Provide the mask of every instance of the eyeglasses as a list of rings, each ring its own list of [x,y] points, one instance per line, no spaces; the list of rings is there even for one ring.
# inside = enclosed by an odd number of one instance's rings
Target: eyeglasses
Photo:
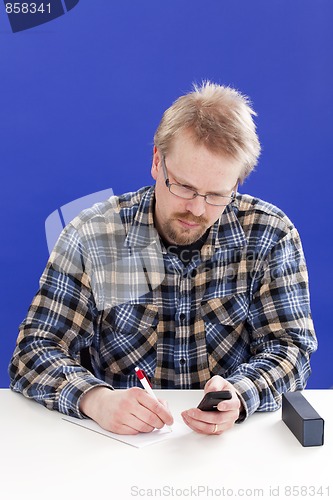
[[[238,182],[235,187],[230,196],[226,196],[214,194],[205,194],[207,195],[200,194],[195,190],[189,187],[180,184],[174,183],[170,183],[169,179],[166,165],[165,160],[165,155],[162,158],[162,165],[163,171],[165,178],[165,183],[171,193],[181,198],[191,200],[189,199],[194,199],[199,196],[204,198],[207,204],[214,206],[227,206],[236,199],[236,193]]]

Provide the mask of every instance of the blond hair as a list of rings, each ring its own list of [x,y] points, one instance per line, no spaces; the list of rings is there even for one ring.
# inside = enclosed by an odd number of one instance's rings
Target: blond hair
[[[172,145],[174,137],[183,130],[190,131],[195,141],[206,146],[211,151],[217,154],[225,155],[240,161],[243,166],[240,182],[244,181],[257,164],[261,148],[252,116],[257,116],[252,108],[249,98],[233,88],[216,84],[206,80],[199,86],[193,84],[193,91],[178,98],[164,113],[154,137],[154,144],[165,156]]]

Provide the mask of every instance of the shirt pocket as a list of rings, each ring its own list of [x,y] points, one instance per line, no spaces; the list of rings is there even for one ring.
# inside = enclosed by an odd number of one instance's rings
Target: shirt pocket
[[[135,367],[139,365],[150,376],[154,373],[156,364],[157,327],[158,323],[158,307],[152,304],[138,304],[129,303],[112,308],[106,316],[103,325],[100,341],[100,360],[101,364],[105,370],[112,378],[116,374],[129,376],[135,380]]]
[[[218,374],[227,377],[241,363],[249,356],[249,334],[246,321],[248,313],[249,302],[246,293],[241,293],[218,298],[214,298],[203,302],[201,306],[201,316],[204,323],[206,344],[209,368],[213,375]]]

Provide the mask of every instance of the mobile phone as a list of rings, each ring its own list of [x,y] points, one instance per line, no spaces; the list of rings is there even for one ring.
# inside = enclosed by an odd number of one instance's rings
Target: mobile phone
[[[217,391],[213,392],[207,392],[201,401],[198,406],[199,409],[203,411],[218,411],[217,406],[220,402],[224,400],[228,400],[232,398],[232,395],[230,391]]]

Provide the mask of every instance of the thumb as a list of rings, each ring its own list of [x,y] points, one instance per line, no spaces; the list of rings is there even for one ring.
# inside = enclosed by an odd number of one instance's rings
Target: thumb
[[[225,389],[229,386],[227,380],[223,379],[223,377],[216,375],[211,378],[206,384],[204,388],[204,393],[216,391],[220,391]]]

